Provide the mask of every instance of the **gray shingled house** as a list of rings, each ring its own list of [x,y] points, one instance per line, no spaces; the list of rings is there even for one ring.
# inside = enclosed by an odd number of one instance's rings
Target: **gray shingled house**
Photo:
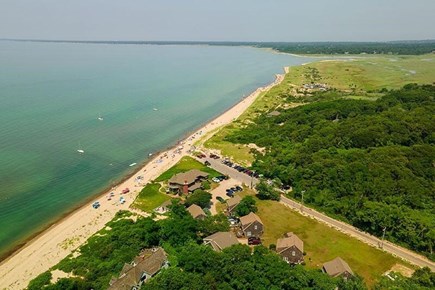
[[[349,266],[344,260],[339,257],[338,257],[333,260],[325,263],[324,264],[322,270],[330,276],[333,277],[342,277],[345,279],[347,279],[355,275]]]
[[[303,251],[304,253],[304,245],[302,240],[292,232],[290,232],[285,234],[285,237],[277,240],[276,251],[287,263],[292,264],[301,264],[304,260]]]
[[[240,217],[240,221],[241,229],[245,237],[260,237],[263,233],[264,226],[261,220],[255,213],[252,212],[247,215],[242,217]]]

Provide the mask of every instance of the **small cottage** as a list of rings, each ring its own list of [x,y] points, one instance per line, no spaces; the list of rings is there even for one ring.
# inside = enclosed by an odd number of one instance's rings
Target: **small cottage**
[[[240,221],[241,229],[245,237],[260,237],[263,233],[264,226],[261,220],[255,213],[252,212],[247,215],[240,218]]]
[[[231,246],[239,243],[237,239],[232,232],[218,232],[214,234],[207,237],[203,240],[205,245],[209,245],[216,251],[222,251],[222,250]]]
[[[203,219],[207,216],[205,212],[204,212],[202,208],[195,204],[193,204],[187,208],[187,211],[191,214],[194,219]]]
[[[338,257],[333,260],[325,263],[323,266],[322,270],[330,276],[335,278],[336,277],[342,277],[345,279],[347,279],[355,275],[349,266],[344,260],[339,257]]]
[[[283,260],[290,264],[300,264],[305,260],[303,255],[304,249],[303,241],[297,236],[294,233],[290,232],[284,235],[286,236],[277,240],[276,248],[276,252],[283,258]]]

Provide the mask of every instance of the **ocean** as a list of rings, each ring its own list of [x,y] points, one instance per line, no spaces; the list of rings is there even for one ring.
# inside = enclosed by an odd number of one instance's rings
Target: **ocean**
[[[185,135],[226,110],[257,88],[273,81],[275,73],[282,73],[284,66],[300,65],[312,59],[274,53],[268,50],[245,47],[233,47],[173,45],[147,45],[25,42],[0,41],[0,256],[10,250],[104,189],[114,185],[136,169],[129,164],[145,162],[150,154],[173,145]],[[85,150],[85,154],[78,154],[77,149]]]

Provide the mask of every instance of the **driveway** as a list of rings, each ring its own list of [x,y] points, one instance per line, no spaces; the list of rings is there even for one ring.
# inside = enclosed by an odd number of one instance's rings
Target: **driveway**
[[[220,203],[216,198],[217,196],[221,197],[226,200],[230,198],[226,195],[226,189],[233,187],[237,185],[241,186],[241,182],[232,178],[227,179],[229,180],[224,180],[220,182],[218,187],[217,187],[211,191],[212,197],[212,201],[211,199],[212,204],[210,210],[210,211],[213,215],[217,214],[216,208],[216,204]]]

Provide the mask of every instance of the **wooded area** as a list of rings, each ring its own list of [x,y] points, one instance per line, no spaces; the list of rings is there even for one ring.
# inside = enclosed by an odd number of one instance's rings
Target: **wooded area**
[[[434,260],[433,247],[435,243],[435,171],[434,167],[435,153],[434,143],[435,139],[435,86],[429,85],[420,86],[410,84],[399,90],[390,92],[385,96],[375,101],[359,100],[347,100],[319,101],[292,109],[280,111],[281,115],[272,117],[265,114],[261,115],[245,128],[233,131],[226,137],[227,141],[245,144],[254,143],[260,147],[267,147],[265,155],[257,153],[252,168],[270,178],[279,178],[284,184],[293,186],[292,197],[300,200],[304,190],[304,202],[346,221],[366,231],[381,237],[385,228],[385,238],[422,253]]]

